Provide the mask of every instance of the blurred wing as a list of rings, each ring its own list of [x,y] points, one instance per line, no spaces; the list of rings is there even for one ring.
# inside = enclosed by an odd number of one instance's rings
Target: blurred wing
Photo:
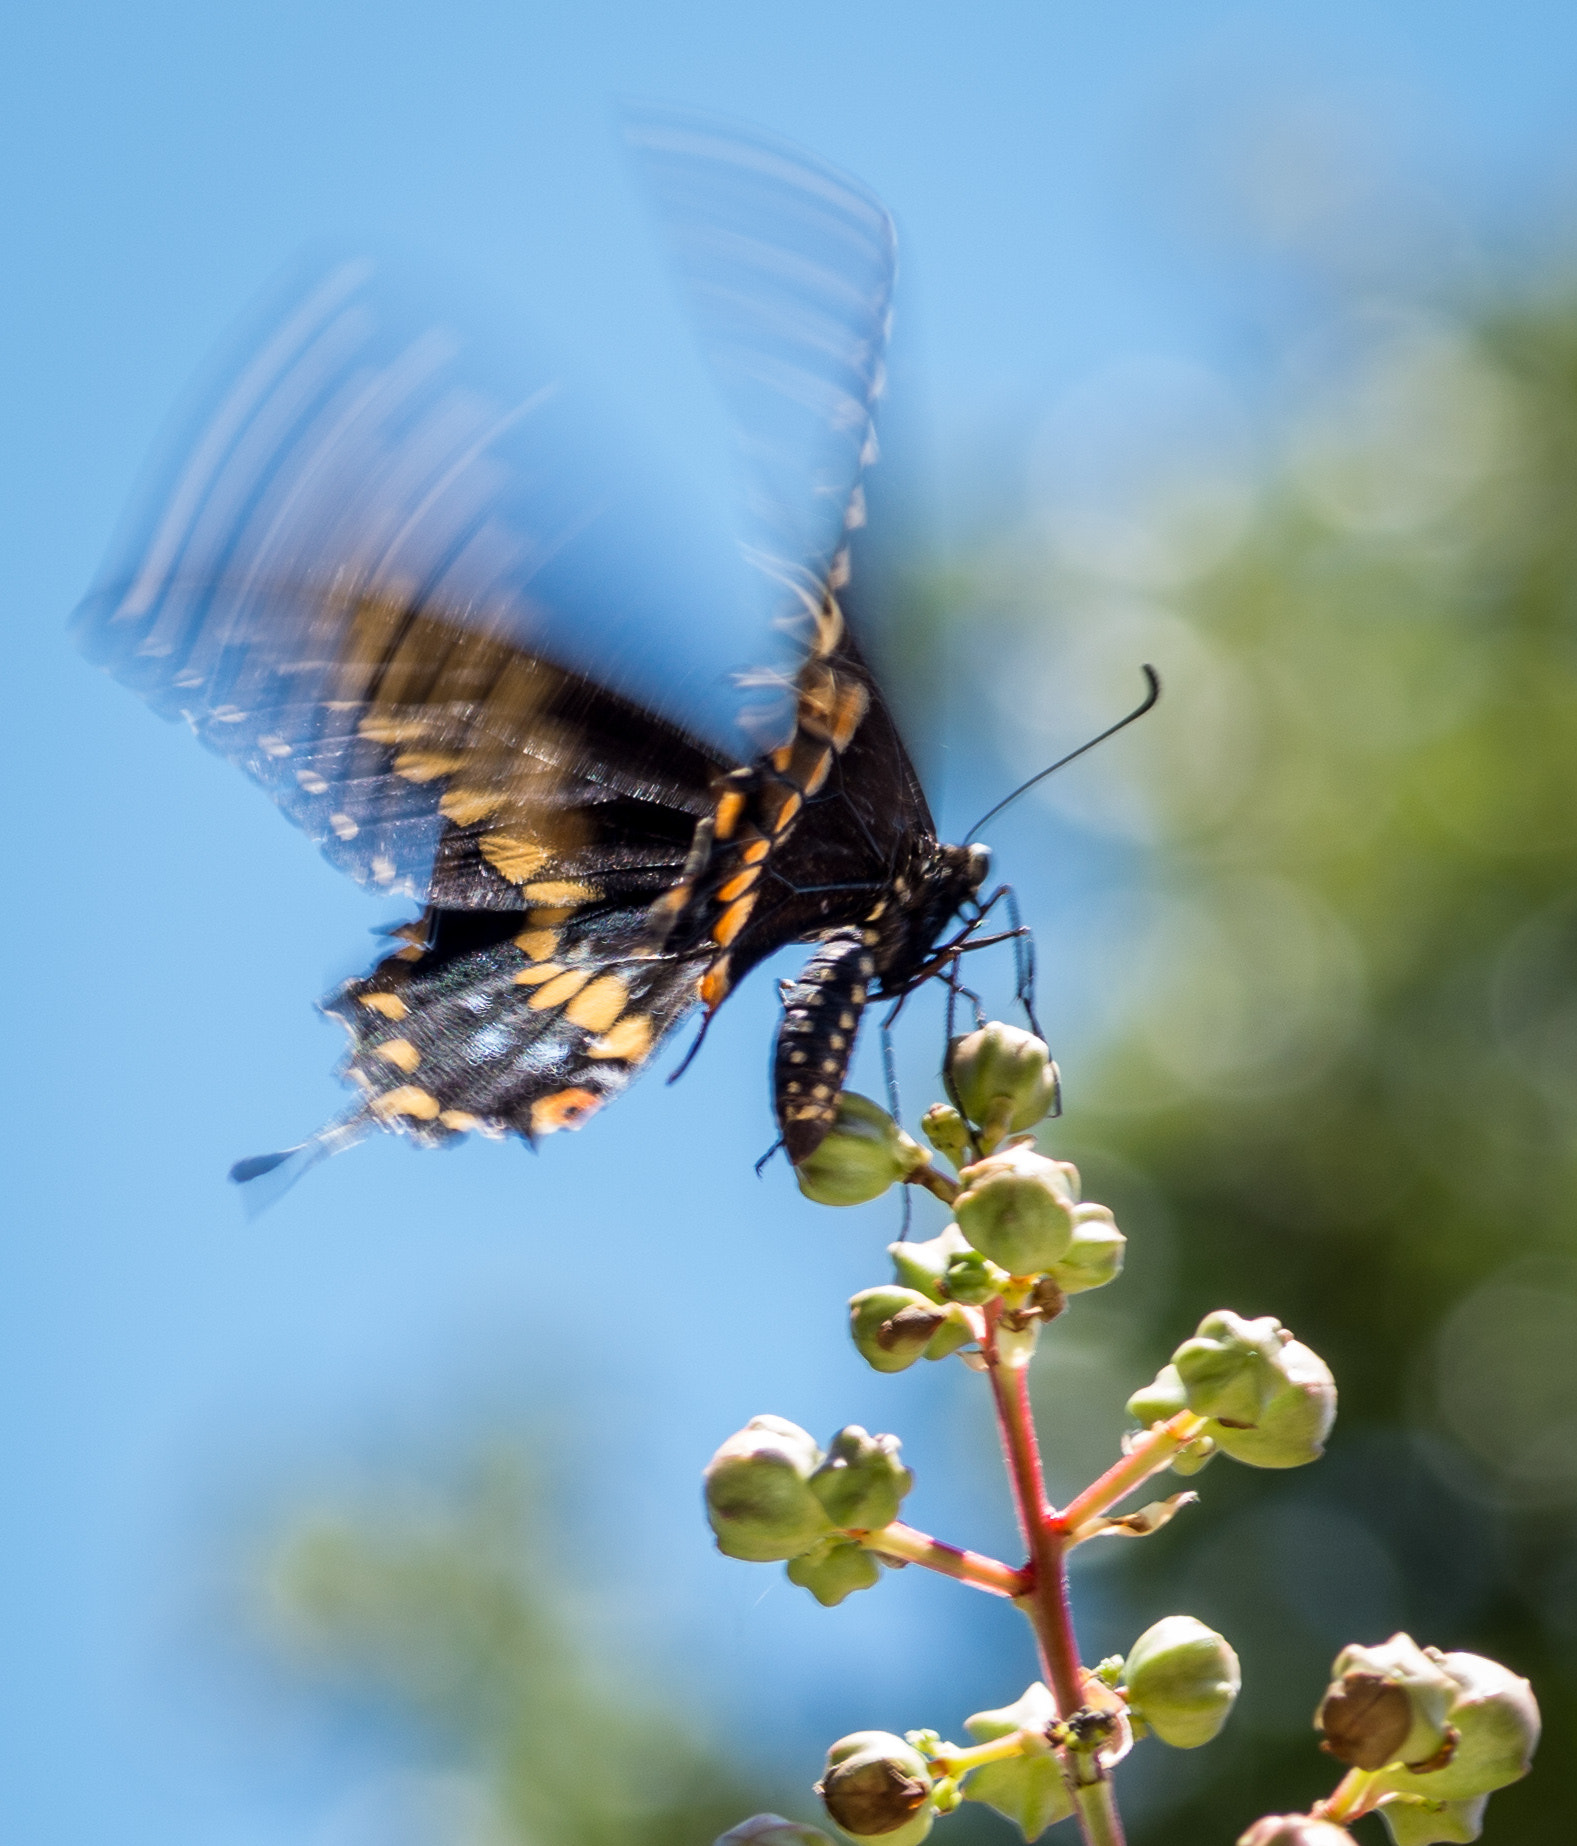
[[[163,714],[184,717],[205,743],[248,773],[340,869],[372,887],[442,902],[518,907],[530,882],[577,877],[585,851],[630,819],[630,863],[681,861],[712,770],[742,749],[702,740],[655,708],[696,668],[684,658],[703,602],[673,549],[678,530],[626,480],[592,458],[580,413],[545,375],[498,388],[455,330],[373,284],[368,265],[346,265],[316,282],[233,370],[146,516],[75,620],[84,650]]]
[[[750,542],[762,569],[781,586],[780,612],[803,645],[807,637],[803,616],[817,607],[849,531],[864,522],[861,474],[876,457],[874,409],[881,392],[896,270],[896,235],[886,207],[858,182],[789,144],[701,116],[640,108],[627,115],[627,134],[650,184],[708,357],[731,418],[744,475]]]

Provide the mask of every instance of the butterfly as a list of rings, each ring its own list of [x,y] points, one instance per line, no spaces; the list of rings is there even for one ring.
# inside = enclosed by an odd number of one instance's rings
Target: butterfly
[[[852,538],[862,524],[895,271],[893,221],[865,187],[793,148],[703,120],[654,112],[633,117],[631,129],[745,459],[754,519],[753,579],[780,656],[758,666],[732,729],[685,714],[664,661],[690,625],[682,544],[612,467],[599,476],[579,413],[546,373],[503,390],[469,364],[466,336],[385,291],[367,264],[339,264],[294,293],[230,367],[144,516],[75,619],[88,656],[249,775],[336,866],[372,891],[418,904],[374,967],[321,1002],[350,1037],[342,1073],[359,1093],[351,1111],[300,1148],[238,1164],[238,1181],[321,1157],[378,1128],[436,1145],[467,1133],[538,1138],[582,1125],[628,1084],[688,1015],[712,1016],[748,971],[787,943],[816,945],[799,979],[786,983],[772,1076],[781,1143],[796,1164],[815,1152],[833,1122],[864,1009],[937,973],[986,912],[987,850],[941,842],[910,756],[847,616]]]

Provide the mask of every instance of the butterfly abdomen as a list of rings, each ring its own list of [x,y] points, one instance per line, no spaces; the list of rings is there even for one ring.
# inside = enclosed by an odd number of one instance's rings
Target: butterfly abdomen
[[[824,1139],[836,1115],[837,1099],[849,1066],[861,1016],[876,969],[876,931],[852,926],[827,935],[796,981],[783,983],[783,1013],[774,1056],[774,1103],[785,1150],[795,1166],[810,1156]]]

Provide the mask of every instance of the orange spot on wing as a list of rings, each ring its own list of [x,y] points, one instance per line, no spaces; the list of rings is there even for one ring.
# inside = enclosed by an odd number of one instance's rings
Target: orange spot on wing
[[[479,849],[484,859],[503,877],[511,883],[521,884],[548,863],[552,855],[540,842],[518,835],[500,831],[484,836],[479,842]]]
[[[370,1107],[373,1113],[386,1119],[407,1116],[422,1120],[434,1120],[440,1115],[441,1107],[436,1097],[414,1085],[405,1085],[371,1099]]]
[[[719,901],[727,903],[741,896],[755,884],[759,877],[759,869],[753,865],[746,867],[723,885],[717,893]]]
[[[587,1049],[588,1055],[595,1059],[616,1059],[631,1063],[638,1063],[649,1053],[653,1039],[653,1027],[651,1019],[645,1015],[629,1014],[618,1021],[606,1035],[593,1041]]]
[[[417,1069],[421,1061],[420,1054],[414,1045],[404,1038],[393,1038],[373,1048],[375,1055],[395,1065],[406,1074],[410,1074]]]
[[[537,1100],[531,1107],[530,1117],[531,1129],[534,1134],[543,1135],[563,1129],[576,1129],[600,1105],[601,1099],[595,1092],[578,1088],[569,1088]]]
[[[727,947],[737,938],[747,922],[753,908],[754,900],[752,896],[744,896],[731,903],[718,919],[712,930],[713,939],[721,946]]]
[[[409,1010],[403,1000],[393,993],[375,992],[358,995],[359,1004],[396,1023],[406,1017]]]
[[[714,837],[718,840],[726,840],[731,836],[745,805],[744,795],[736,790],[726,790],[720,798],[716,809]]]
[[[571,1022],[589,1031],[601,1032],[613,1025],[628,1003],[629,989],[625,982],[616,975],[606,975],[591,982],[572,999],[565,1010],[565,1016]]]

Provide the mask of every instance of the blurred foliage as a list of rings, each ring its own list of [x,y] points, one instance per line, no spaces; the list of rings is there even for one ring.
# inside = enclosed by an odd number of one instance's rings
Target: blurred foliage
[[[357,1511],[306,1517],[285,1540],[274,1558],[268,1585],[277,1637],[300,1664],[322,1679],[395,1707],[429,1727],[475,1783],[479,1810],[435,1831],[435,1846],[625,1846],[697,1846],[768,1803],[764,1791],[706,1749],[676,1716],[687,1703],[680,1685],[663,1688],[629,1662],[587,1657],[592,1623],[573,1617],[573,1599],[532,1529],[525,1480],[520,1470],[496,1460],[459,1496],[415,1503],[387,1500]]]
[[[1333,1784],[1308,1725],[1332,1655],[1345,1638],[1371,1642],[1404,1625],[1421,1641],[1491,1654],[1532,1678],[1546,1713],[1545,1743],[1531,1779],[1491,1802],[1486,1839],[1555,1844],[1572,1838],[1577,1626],[1577,299],[1550,294],[1447,320],[1393,315],[1258,476],[1188,480],[1145,521],[1056,521],[998,577],[1002,606],[1031,586],[1001,640],[1008,709],[1023,719],[1025,688],[1089,675],[1119,711],[1140,659],[1155,659],[1168,685],[1162,711],[1057,801],[1102,803],[1096,819],[1141,841],[1152,888],[1111,977],[1133,1000],[1092,1084],[1087,1070],[1056,1148],[1085,1162],[1093,1193],[1118,1205],[1139,1279],[1147,1221],[1171,1251],[1171,1283],[1122,1334],[1137,1384],[1210,1308],[1277,1314],[1330,1361],[1341,1388],[1341,1415],[1328,1459],[1299,1476],[1254,1475],[1218,1461],[1197,1483],[1206,1504],[1123,1564],[1136,1627],[1177,1605],[1224,1629],[1245,1657],[1241,1711],[1220,1744],[1163,1768],[1183,1779],[1135,1830],[1139,1841],[1221,1842],[1266,1809],[1287,1811]]]

